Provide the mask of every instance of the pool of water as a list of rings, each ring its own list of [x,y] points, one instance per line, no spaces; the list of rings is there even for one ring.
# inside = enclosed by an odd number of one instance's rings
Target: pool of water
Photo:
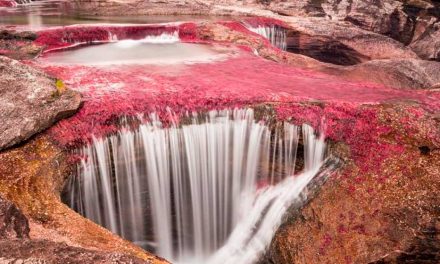
[[[152,43],[144,41],[124,40],[118,42],[85,46],[73,49],[48,53],[40,59],[49,64],[68,65],[89,65],[93,66],[143,64],[162,65],[184,64],[205,63],[226,59],[232,52],[220,47],[215,47],[208,45],[184,43]]]
[[[205,16],[191,16],[187,15],[169,16],[162,16],[158,15],[154,16],[150,15],[128,16],[93,16],[81,14],[69,1],[51,0],[44,0],[42,1],[35,1],[28,4],[20,5],[16,7],[0,7],[0,26],[5,25],[15,25],[26,26],[34,30],[50,26],[59,26],[77,24],[110,23],[138,23],[142,24],[149,23],[164,23],[180,21],[189,21],[214,20],[221,19],[221,17]]]

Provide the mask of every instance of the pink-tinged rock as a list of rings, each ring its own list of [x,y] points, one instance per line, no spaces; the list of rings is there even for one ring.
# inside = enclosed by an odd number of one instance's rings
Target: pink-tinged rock
[[[326,62],[343,65],[352,65],[371,60],[380,59],[392,59],[397,58],[402,59],[406,58],[413,59],[418,57],[410,48],[406,47],[401,43],[386,36],[361,29],[347,23],[330,21],[320,18],[286,18],[285,20],[290,26],[287,33],[287,47],[289,51],[305,55]]]
[[[440,61],[440,21],[439,23],[433,24],[425,30],[423,34],[422,34],[409,45],[421,58],[428,60],[433,60]]]
[[[58,82],[44,73],[34,69],[17,61],[0,56],[0,145],[0,150],[10,147],[21,142],[42,131],[61,119],[70,116],[79,108],[81,100],[79,93],[66,89],[62,82]]]

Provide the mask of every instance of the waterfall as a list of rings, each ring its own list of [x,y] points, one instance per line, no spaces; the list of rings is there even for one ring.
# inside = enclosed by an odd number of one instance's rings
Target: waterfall
[[[127,39],[123,40],[118,40],[118,39],[117,35],[111,35],[110,41],[115,42],[116,42],[117,46],[118,46],[122,48],[130,48],[143,43],[160,44],[170,44],[178,42],[180,42],[179,34],[178,31],[174,31],[176,32],[170,33],[165,32],[161,34],[156,36],[154,35],[146,36],[145,38],[138,40]]]
[[[78,151],[84,157],[79,164],[76,177],[72,177],[68,185],[69,205],[81,214],[125,238],[155,251],[158,255],[179,263],[231,263],[247,264],[254,263],[268,245],[286,210],[296,199],[317,172],[323,160],[325,147],[323,136],[316,137],[313,129],[306,125],[300,127],[287,123],[277,124],[273,134],[266,123],[255,121],[253,109],[235,109],[209,112],[201,115],[193,114],[181,125],[174,124],[165,128],[156,115],[152,115],[136,129],[123,129],[116,134],[105,138],[93,138],[91,143]],[[304,171],[294,176],[299,139],[302,133],[304,148]]]
[[[254,26],[246,25],[246,26],[249,30],[262,36],[268,39],[271,43],[273,45],[277,47],[282,50],[286,50],[287,48],[287,32],[284,28],[277,26],[271,25],[273,26],[261,26],[261,25],[256,27]]]
[[[68,33],[60,39],[62,42],[74,44],[70,46],[75,46],[83,44],[96,43],[103,43],[114,42],[119,46],[129,48],[143,43],[162,44],[170,44],[180,42],[179,31],[177,30],[172,31],[168,32],[162,32],[159,34],[153,30],[150,32],[145,32],[146,36],[141,38],[134,36],[134,40],[132,37],[128,36],[126,32],[121,31],[121,28],[115,27],[116,28],[103,29],[106,34],[85,34],[86,36],[79,37],[76,32],[70,34]],[[48,49],[51,51],[58,49],[57,47],[53,49]]]
[[[33,2],[32,0],[16,0],[14,1],[18,4],[29,4]]]

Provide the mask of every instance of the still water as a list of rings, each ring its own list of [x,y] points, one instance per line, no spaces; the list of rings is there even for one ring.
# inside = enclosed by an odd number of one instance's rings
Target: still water
[[[162,65],[181,64],[204,63],[224,59],[228,56],[226,51],[211,46],[199,44],[181,43],[177,42],[173,43],[154,43],[143,41],[128,40],[118,41],[118,42],[94,45],[58,52],[50,52],[40,59],[53,64],[82,65],[91,65],[95,66],[129,64],[149,64]]]
[[[29,27],[29,29],[37,30],[49,26],[59,26],[77,24],[106,23],[138,23],[142,24],[149,23],[163,23],[181,21],[191,21],[210,20],[221,19],[217,17],[207,16],[190,16],[186,15],[172,16],[133,15],[127,16],[95,16],[85,15],[75,9],[71,1],[49,0],[43,0],[41,1],[34,1],[28,4],[19,5],[16,7],[0,7],[0,26],[5,25],[16,25]]]

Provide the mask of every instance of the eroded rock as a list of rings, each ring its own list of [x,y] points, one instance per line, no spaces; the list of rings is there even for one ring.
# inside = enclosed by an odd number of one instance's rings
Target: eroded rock
[[[81,101],[79,93],[67,89],[62,82],[50,77],[43,73],[19,62],[5,57],[0,57],[0,121],[0,150],[10,147],[25,140],[47,128],[59,120],[73,114],[79,108]]]
[[[26,238],[30,237],[29,236],[29,224],[27,219],[17,207],[11,202],[5,199],[0,196],[0,239]]]
[[[325,62],[342,65],[351,65],[371,60],[379,59],[406,58],[417,58],[418,56],[410,49],[406,47],[401,43],[385,36],[357,28],[345,23],[327,21],[323,19],[303,18],[286,18],[285,20],[291,27],[288,31],[287,43],[288,51],[303,54],[319,60]]]
[[[0,29],[0,55],[6,56],[13,59],[32,59],[42,52],[43,47],[37,45],[32,42],[37,38],[36,33],[28,31],[16,31],[12,30]]]
[[[432,25],[425,29],[425,30],[415,41],[411,43],[410,47],[422,58],[428,60],[433,60],[440,61],[440,22]]]
[[[440,159],[439,124],[430,113],[408,101],[359,109],[352,118],[345,108],[341,122],[354,118],[356,124],[353,128],[358,136],[334,147],[335,154],[347,157],[344,169],[339,172],[339,176],[331,179],[323,186],[316,198],[298,212],[288,218],[283,226],[278,230],[268,253],[269,263],[278,263],[282,264],[301,263],[346,263],[439,263],[440,229],[440,212],[438,208],[440,199],[437,194],[440,189],[439,177]],[[369,115],[365,120],[362,113],[369,108],[379,112],[376,117]],[[419,146],[429,145],[430,153],[421,153]],[[336,143],[339,134],[350,133],[348,129],[337,130]],[[338,115],[339,110],[331,109],[331,116]],[[389,130],[376,134],[385,125]],[[366,125],[371,128],[359,133]],[[366,138],[357,137],[366,132]],[[372,136],[369,140],[364,140],[375,134],[380,137]],[[364,120],[369,124],[360,125]]]
[[[30,232],[29,236],[32,241],[7,241],[0,243],[0,256],[7,260],[31,261],[41,259],[50,263],[65,263],[59,259],[71,260],[75,263],[94,263],[90,259],[99,261],[109,260],[114,256],[122,256],[115,259],[116,264],[118,259],[125,260],[132,260],[136,263],[142,263],[135,258],[139,258],[149,263],[160,264],[169,263],[164,260],[152,255],[131,243],[113,234],[109,231],[91,221],[84,218],[63,204],[60,199],[60,194],[66,179],[71,173],[70,163],[66,151],[58,147],[45,136],[40,134],[19,147],[8,149],[0,152],[0,192],[2,196],[14,203],[29,221]]]
[[[91,263],[103,263],[140,264],[152,264],[153,262],[140,259],[132,256],[119,253],[114,253],[104,252],[69,246],[64,243],[58,243],[47,240],[2,240],[0,243],[0,263],[9,264],[17,263],[36,264],[45,263],[43,264],[70,263],[74,264]]]

